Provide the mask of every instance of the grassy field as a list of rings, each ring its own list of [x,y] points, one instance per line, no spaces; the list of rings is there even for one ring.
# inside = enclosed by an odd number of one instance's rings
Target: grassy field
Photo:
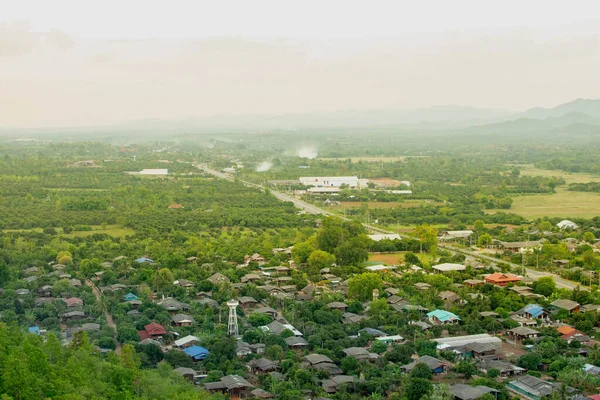
[[[556,194],[541,194],[517,196],[513,197],[513,204],[510,210],[506,211],[531,219],[546,217],[573,218],[589,218],[600,215],[600,194],[595,193],[567,191],[567,186],[556,187]],[[584,173],[570,173],[562,171],[539,169],[530,164],[513,165],[519,168],[522,176],[562,177],[568,185],[574,183],[600,182],[600,176]],[[493,210],[490,213],[496,212],[500,210]]]
[[[123,237],[135,234],[134,230],[129,228],[123,227],[119,225],[107,225],[105,230],[100,226],[92,226],[92,231],[75,231],[68,234],[64,234],[61,228],[55,228],[59,235],[70,238],[75,237],[84,237],[92,235],[98,233],[102,233],[110,235],[114,237]],[[41,232],[44,230],[41,228],[34,228],[30,229],[3,230],[5,232],[23,232],[21,231],[30,232]]]
[[[375,262],[384,264],[389,265],[393,265],[404,262],[404,256],[407,252],[395,252],[397,253],[375,254],[369,254],[369,262]],[[432,259],[431,255],[427,253],[418,254],[417,252],[416,256],[417,255],[422,262],[426,263],[430,263]]]
[[[561,187],[556,189],[556,194],[550,194],[528,195],[513,197],[513,204],[510,210],[506,211],[531,219],[547,216],[548,217],[573,218],[591,218],[595,216],[600,216],[600,194],[596,193],[567,191],[566,188]]]
[[[600,182],[600,176],[583,173],[570,173],[562,171],[554,170],[550,170],[540,169],[535,167],[531,164],[520,164],[516,166],[521,170],[521,175],[526,176],[533,176],[556,177],[561,177],[565,179],[567,185],[573,183]]]

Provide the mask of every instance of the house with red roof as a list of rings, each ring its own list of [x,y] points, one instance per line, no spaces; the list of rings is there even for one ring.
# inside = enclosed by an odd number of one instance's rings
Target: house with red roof
[[[155,322],[151,322],[151,323],[145,326],[143,330],[138,331],[139,337],[140,335],[140,340],[151,339],[160,339],[168,333],[165,328],[161,325]]]
[[[492,274],[485,277],[485,281],[490,284],[503,287],[511,283],[515,284],[521,280],[518,276],[514,275],[497,272]]]
[[[83,306],[83,300],[80,298],[73,297],[71,298],[63,299],[63,300],[67,305],[67,307],[74,307]]]

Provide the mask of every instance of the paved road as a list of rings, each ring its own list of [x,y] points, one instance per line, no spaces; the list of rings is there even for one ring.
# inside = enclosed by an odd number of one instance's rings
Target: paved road
[[[111,328],[114,332],[113,337],[116,343],[116,347],[115,352],[116,354],[120,354],[121,350],[121,345],[117,338],[117,329],[111,314],[106,310],[104,310],[105,317],[107,326]],[[94,294],[98,303],[102,302],[102,293],[92,281],[88,279],[86,279],[85,283],[92,288]]]
[[[563,278],[558,275],[545,271],[540,271],[525,267],[525,271],[527,276],[535,280],[536,280],[542,277],[552,277],[554,280],[558,288],[566,288],[572,290],[579,285],[581,290],[587,290],[584,286],[577,282],[570,281]],[[484,260],[498,263],[499,262],[505,263],[518,270],[522,270],[523,266],[521,265],[509,262],[485,255],[473,252],[445,244],[439,246],[454,252],[458,252],[467,255]]]
[[[302,209],[311,214],[336,215],[336,214],[313,205],[286,194],[271,190],[271,193],[280,200],[292,202],[298,208]],[[543,271],[539,271],[529,268],[525,268],[526,274],[533,279],[536,280],[541,277],[552,277],[559,288],[573,289],[578,286],[583,290],[586,288],[579,283],[570,281],[555,274]],[[495,258],[445,244],[440,244],[439,246],[454,252],[459,252],[472,257],[484,260],[496,262],[503,262],[509,264],[514,268],[521,269],[521,265],[503,261]],[[235,181],[232,176],[210,168],[203,164],[198,164],[197,167],[212,175],[232,181]],[[362,223],[366,228],[373,232],[385,234],[391,234],[393,233],[372,225]],[[264,187],[247,181],[240,181],[246,185],[264,189]],[[350,219],[337,215],[339,217],[346,220]],[[399,236],[408,237],[405,234]]]

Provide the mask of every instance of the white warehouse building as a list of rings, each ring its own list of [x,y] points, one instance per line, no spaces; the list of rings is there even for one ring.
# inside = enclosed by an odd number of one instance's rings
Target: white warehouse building
[[[357,187],[366,186],[368,180],[364,179],[360,179],[356,176],[340,176],[336,177],[299,177],[300,184],[305,186],[322,187],[339,187],[343,185],[346,185],[350,187]]]

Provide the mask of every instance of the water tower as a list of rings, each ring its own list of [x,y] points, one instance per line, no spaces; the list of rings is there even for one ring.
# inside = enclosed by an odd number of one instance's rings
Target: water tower
[[[227,301],[227,305],[229,309],[228,330],[228,334],[233,336],[237,336],[239,334],[238,331],[238,326],[236,309],[239,304],[240,303],[236,300],[231,299],[233,300]]]

